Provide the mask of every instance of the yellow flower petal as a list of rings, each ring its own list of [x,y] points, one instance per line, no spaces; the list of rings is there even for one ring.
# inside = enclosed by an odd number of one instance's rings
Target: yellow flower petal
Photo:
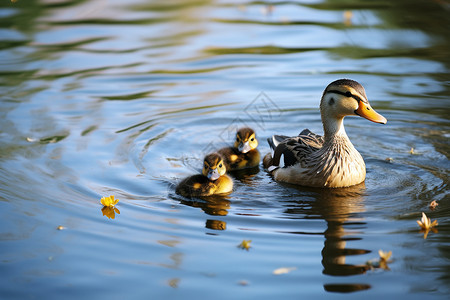
[[[244,240],[237,246],[240,248],[244,249],[248,251],[251,246],[250,243],[251,245],[251,240]]]
[[[418,220],[416,221],[421,228],[425,228],[424,224],[420,221]]]
[[[115,197],[116,196],[112,195],[108,197],[102,197],[101,200],[101,204],[108,207],[114,207],[119,201],[119,199],[114,199]]]
[[[424,232],[424,239],[426,239],[428,234],[430,230],[434,232],[436,232],[438,231],[434,228],[432,228],[438,225],[437,219],[432,222],[431,222],[430,218],[427,217],[425,213],[422,212],[422,216],[421,221],[417,221],[418,224],[421,228],[421,232]]]
[[[383,260],[387,262],[391,256],[392,255],[392,251],[386,252],[382,251],[384,250],[379,250],[378,252],[381,260]]]

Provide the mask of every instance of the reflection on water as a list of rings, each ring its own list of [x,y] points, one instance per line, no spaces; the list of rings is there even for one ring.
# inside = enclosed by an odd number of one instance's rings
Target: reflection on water
[[[355,187],[338,190],[327,191],[321,194],[319,199],[316,202],[318,211],[322,212],[323,217],[327,223],[327,228],[324,234],[325,238],[324,246],[322,253],[323,258],[322,263],[324,267],[324,274],[341,276],[363,274],[367,269],[366,265],[352,265],[346,264],[346,256],[366,254],[371,251],[363,249],[352,249],[346,248],[346,241],[361,239],[361,237],[354,236],[354,233],[348,238],[349,233],[345,231],[344,226],[349,225],[357,226],[364,229],[365,224],[364,220],[352,221],[355,219],[354,215],[365,211],[363,203],[363,193],[365,188],[364,183]],[[363,231],[359,234],[363,235]]]
[[[324,246],[321,252],[322,256],[323,273],[327,275],[338,276],[345,276],[363,274],[370,268],[364,263],[355,265],[346,263],[346,258],[350,256],[361,255],[372,252],[370,250],[362,249],[354,249],[346,247],[348,241],[363,240],[365,223],[363,218],[358,217],[367,210],[364,208],[365,183],[361,184],[347,188],[335,189],[325,189],[301,188],[302,193],[307,192],[314,197],[310,209],[302,212],[313,217],[318,217],[322,218],[326,221],[327,227],[323,234],[324,236]],[[348,284],[344,283],[340,284],[324,284],[325,290],[336,292],[351,292],[369,289],[371,284]],[[349,226],[358,228],[358,230],[346,230]],[[291,208],[290,212],[295,211]]]
[[[44,298],[51,296],[69,298],[117,299],[124,290],[134,299],[197,298],[259,298],[327,298],[328,292],[353,293],[345,296],[379,298],[385,296],[447,299],[449,290],[449,172],[450,145],[448,69],[450,65],[448,2],[442,1],[407,0],[389,1],[250,1],[204,0],[148,1],[21,0],[0,2],[0,53],[0,249],[2,277],[0,295],[9,299]],[[363,83],[370,100],[390,121],[381,131],[355,117],[346,119],[346,131],[368,166],[365,185],[339,190],[306,189],[277,184],[260,168],[233,173],[235,192],[225,197],[186,199],[175,196],[171,185],[193,172],[212,141],[229,144],[231,128],[244,125],[256,128],[262,154],[269,152],[265,139],[275,133],[294,135],[306,128],[319,133],[322,129],[317,105],[324,87],[334,79],[348,77]],[[424,238],[416,224],[422,211],[439,222],[438,231]],[[381,248],[396,255],[388,270],[371,262]],[[120,209],[97,207],[100,196],[113,194],[121,198]],[[250,252],[235,249],[241,240],[253,240]],[[272,270],[293,267],[295,271],[273,277]],[[432,199],[440,204],[433,210],[427,208]]]
[[[226,230],[226,222],[220,219],[216,219],[216,217],[225,216],[228,214],[228,210],[230,207],[230,201],[228,196],[213,195],[208,197],[202,197],[202,199],[194,200],[196,199],[184,200],[179,201],[183,204],[194,207],[198,207],[202,209],[205,213],[211,216],[211,219],[207,219],[206,222],[205,227],[215,230]]]
[[[346,257],[366,254],[372,251],[365,249],[356,249],[345,247],[348,241],[362,240],[364,235],[363,229],[366,225],[363,218],[358,217],[367,210],[364,208],[365,183],[353,187],[338,189],[326,189],[297,187],[289,184],[282,184],[286,187],[296,189],[301,193],[313,197],[310,208],[304,209],[303,201],[299,202],[300,206],[296,207],[296,201],[288,201],[290,207],[286,211],[292,218],[298,213],[315,218],[320,218],[326,221],[327,227],[323,234],[324,238],[324,245],[321,252],[322,256],[323,274],[335,276],[345,276],[363,274],[371,268],[367,263],[351,264],[346,263]],[[229,196],[216,196],[204,197],[200,199],[181,200],[181,204],[201,208],[208,216],[227,216],[232,206]],[[352,292],[370,289],[371,284],[360,284],[336,283],[332,284],[323,284],[326,291],[333,292]],[[235,179],[247,185],[250,178],[258,174],[259,170],[240,170],[238,174],[232,173]],[[226,230],[226,222],[219,218],[215,219],[207,217],[205,227],[214,230]],[[358,230],[345,230],[349,226],[358,228]]]
[[[214,195],[206,197],[197,197],[190,199],[181,199],[180,202],[185,205],[201,208],[205,213],[211,216],[224,216],[228,215],[228,211],[230,208],[231,203],[230,199],[230,195]],[[258,165],[257,167],[233,171],[228,173],[235,179],[247,185],[252,185],[252,179],[260,170]],[[218,219],[207,219],[206,222],[205,227],[210,229],[217,230],[226,230],[226,222],[222,220]]]
[[[120,214],[120,211],[115,207],[104,206],[101,210],[103,215],[110,219],[115,219],[115,213]]]

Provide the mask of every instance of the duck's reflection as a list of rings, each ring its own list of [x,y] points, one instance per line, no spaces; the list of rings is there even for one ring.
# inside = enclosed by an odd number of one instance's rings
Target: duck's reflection
[[[229,196],[212,195],[207,197],[199,197],[188,200],[181,200],[182,204],[194,207],[198,207],[202,209],[205,213],[211,216],[226,216],[230,207],[230,203]],[[206,222],[205,227],[210,229],[217,230],[226,230],[226,222],[217,218],[212,219],[207,219]]]
[[[349,256],[364,254],[370,252],[369,250],[361,249],[346,248],[348,240],[349,241],[362,239],[356,235],[358,234],[358,229],[363,229],[365,225],[364,220],[358,218],[358,214],[365,211],[363,200],[365,187],[364,183],[349,188],[331,189],[298,189],[303,193],[314,198],[311,202],[311,209],[303,209],[301,212],[311,216],[319,216],[327,222],[327,228],[324,233],[325,240],[322,252],[322,257],[323,273],[328,275],[337,276],[345,276],[361,274],[368,270],[367,264],[348,264],[345,259]],[[371,285],[365,284],[333,284],[324,284],[325,290],[332,292],[352,292],[362,290],[369,289]],[[344,229],[349,226],[356,229],[351,231]],[[291,207],[290,212],[293,211]]]
[[[356,249],[346,248],[347,241],[361,239],[357,237],[348,237],[347,233],[344,229],[344,224],[359,228],[363,227],[366,224],[355,215],[365,211],[362,201],[365,188],[364,183],[350,188],[340,189],[324,190],[319,193],[314,205],[327,223],[327,228],[324,234],[325,240],[322,252],[322,263],[324,267],[323,274],[341,276],[361,274],[367,271],[367,267],[365,264],[357,265],[346,264],[346,256],[365,254],[371,251],[360,249]]]
[[[359,255],[369,253],[369,250],[363,249],[347,248],[347,242],[360,240],[366,223],[359,215],[365,211],[364,203],[365,183],[348,188],[330,189],[302,188],[290,185],[284,185],[298,190],[301,194],[290,201],[284,213],[291,215],[305,215],[309,218],[319,218],[325,220],[327,224],[327,228],[324,233],[324,246],[321,252],[322,256],[323,274],[334,276],[346,276],[362,274],[368,270],[369,266],[364,263],[358,264],[352,264],[345,262],[349,256]],[[216,195],[207,197],[185,200],[181,200],[182,204],[200,208],[207,214],[211,216],[226,216],[230,207],[230,196],[220,196]],[[330,284],[324,284],[324,290],[331,292],[346,293],[370,289],[371,285],[362,283],[338,283],[334,282]],[[206,227],[215,230],[225,230],[227,223],[219,218],[211,218],[206,221]],[[248,174],[249,170],[242,174],[233,174],[234,179],[251,184],[252,178],[258,171]],[[305,198],[309,200],[305,206]],[[289,197],[292,191],[288,189]]]
[[[202,197],[198,197],[187,200],[186,198],[180,201],[182,204],[194,207],[198,207],[202,209],[205,213],[211,216],[226,216],[230,207],[230,195],[211,195],[213,196]],[[252,181],[257,173],[258,174],[260,170],[259,166],[256,167],[229,172],[229,175],[232,176],[235,181],[237,180],[247,185],[251,185],[254,183]],[[226,222],[217,218],[211,219],[206,220],[205,227],[210,229],[217,230],[226,230]]]

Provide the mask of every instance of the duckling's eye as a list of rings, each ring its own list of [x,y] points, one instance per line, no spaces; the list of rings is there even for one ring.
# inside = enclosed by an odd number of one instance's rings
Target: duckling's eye
[[[345,94],[346,97],[352,97],[352,96],[351,92],[347,91]]]
[[[222,168],[222,164],[219,164],[219,168]]]
[[[254,141],[254,138],[253,137],[249,140]]]

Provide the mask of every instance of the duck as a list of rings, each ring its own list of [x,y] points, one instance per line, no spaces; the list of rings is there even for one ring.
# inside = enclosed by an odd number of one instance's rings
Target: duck
[[[219,153],[212,153],[205,156],[203,163],[202,174],[198,174],[190,176],[182,180],[176,187],[176,193],[189,198],[193,197],[217,195],[220,194],[229,194],[233,189],[233,180],[226,173],[226,168],[223,159]]]
[[[233,171],[245,169],[252,168],[259,166],[260,160],[260,152],[256,149],[258,145],[258,140],[257,140],[255,131],[251,128],[247,127],[244,127],[237,130],[236,137],[235,141],[233,146],[223,148],[217,151],[224,158],[224,162],[226,167],[228,171]]]
[[[345,116],[359,116],[376,123],[386,124],[387,119],[373,109],[369,103],[363,86],[356,81],[349,79],[339,79],[330,83],[324,90],[320,103],[320,111],[324,134],[319,136],[308,129],[303,130],[298,136],[291,137],[280,135],[274,135],[267,139],[272,152],[266,154],[263,159],[263,165],[276,181],[303,186],[336,188],[347,187],[359,184],[365,181],[366,169],[364,161],[361,155],[354,147],[346,133],[343,121]]]

